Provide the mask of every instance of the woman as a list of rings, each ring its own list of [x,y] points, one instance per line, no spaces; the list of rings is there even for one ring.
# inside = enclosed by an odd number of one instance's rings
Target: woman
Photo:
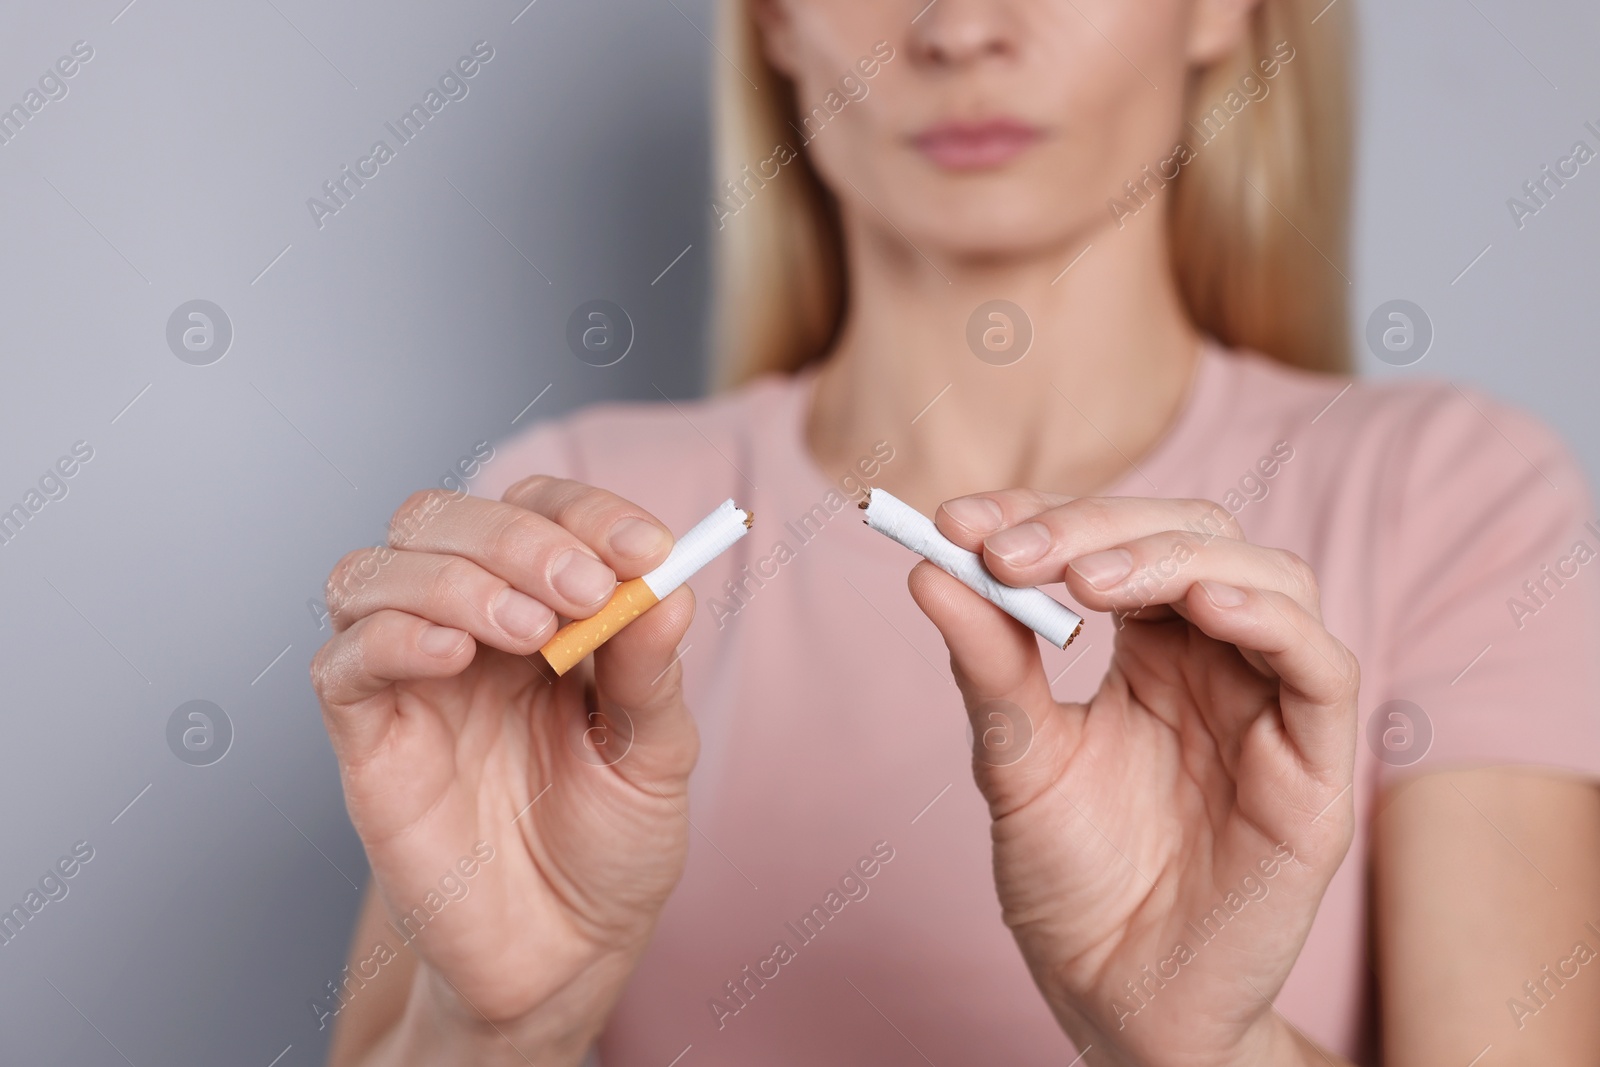
[[[1343,381],[1345,136],[1339,8],[1288,0],[914,1],[735,0],[722,13],[718,222],[726,393],[699,404],[610,405],[540,428],[502,452],[503,500],[418,495],[397,514],[391,551],[352,553],[329,580],[337,629],[312,670],[374,880],[345,979],[314,1011],[338,1026],[334,1063],[579,1063],[596,1043],[604,1064],[841,1063],[1433,1064],[1593,1062],[1600,1053],[1600,888],[1595,585],[1581,569],[1597,545],[1579,468],[1530,418],[1446,385],[1374,387]],[[588,676],[546,677],[535,652],[563,619],[592,615],[620,581],[652,569],[687,525],[728,495],[758,516],[750,538],[679,590],[597,652]],[[1073,648],[1054,651],[946,575],[861,526],[850,503],[869,483],[907,500],[1014,586],[1059,582],[1090,617]]]

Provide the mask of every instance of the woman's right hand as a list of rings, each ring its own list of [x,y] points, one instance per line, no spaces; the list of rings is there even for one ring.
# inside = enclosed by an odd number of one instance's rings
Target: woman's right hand
[[[500,503],[428,490],[409,499],[391,522],[390,547],[359,550],[339,561],[327,585],[334,634],[312,661],[312,675],[339,765],[347,806],[392,921],[420,908],[427,919],[412,945],[422,961],[399,1029],[384,1042],[393,1062],[578,1062],[603,1023],[682,870],[687,848],[687,780],[699,750],[696,729],[683,701],[676,648],[694,614],[693,594],[681,587],[599,650],[588,665],[557,678],[537,651],[564,618],[588,617],[606,603],[617,581],[639,576],[661,563],[673,543],[670,531],[645,511],[615,495],[574,482],[536,475],[511,488]],[[480,841],[494,850],[469,879],[458,865]],[[465,896],[450,900],[439,886],[447,873],[468,888]]]

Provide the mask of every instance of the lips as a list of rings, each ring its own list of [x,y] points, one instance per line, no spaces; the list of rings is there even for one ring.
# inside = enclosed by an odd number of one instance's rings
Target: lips
[[[978,170],[1003,166],[1022,153],[1042,136],[1042,131],[1028,124],[1008,118],[978,122],[946,122],[929,128],[913,138],[913,143],[934,164],[947,170]]]

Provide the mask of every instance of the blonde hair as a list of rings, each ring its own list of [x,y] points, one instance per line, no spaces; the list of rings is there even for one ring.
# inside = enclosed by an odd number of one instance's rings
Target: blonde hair
[[[1271,91],[1233,115],[1226,130],[1183,165],[1169,192],[1168,240],[1175,279],[1192,322],[1226,346],[1254,349],[1288,364],[1320,371],[1348,371],[1348,280],[1338,265],[1346,261],[1351,125],[1348,97],[1348,3],[1321,11],[1325,0],[1260,0],[1250,28],[1231,55],[1191,74],[1186,92],[1185,116],[1197,124],[1285,41],[1295,51],[1272,80]],[[769,372],[791,372],[827,354],[846,313],[847,279],[838,204],[792,136],[796,110],[795,87],[766,61],[749,0],[719,0],[718,47],[727,61],[716,63],[713,172],[720,181],[770,159],[783,173],[740,192],[736,219],[719,218],[714,273],[715,380],[728,387]]]

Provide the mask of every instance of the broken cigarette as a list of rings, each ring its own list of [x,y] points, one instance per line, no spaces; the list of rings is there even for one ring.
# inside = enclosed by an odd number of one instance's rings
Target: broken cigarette
[[[607,604],[593,616],[567,623],[539,651],[558,675],[562,675],[674,590],[750,531],[754,515],[737,507],[731,497],[679,538],[662,565],[642,576],[619,584]]]
[[[867,525],[927,559],[1037,633],[1054,646],[1064,649],[1078,635],[1083,621],[1081,617],[1037,588],[1019,588],[1006,585],[990,575],[980,556],[957,546],[939,532],[934,522],[882,489],[872,488],[860,506],[865,512]]]

